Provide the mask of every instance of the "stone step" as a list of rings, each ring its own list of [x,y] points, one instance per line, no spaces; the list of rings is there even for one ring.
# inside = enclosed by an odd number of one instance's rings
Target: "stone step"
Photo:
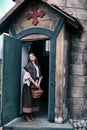
[[[23,118],[24,117],[20,117],[15,119],[4,126],[4,130],[74,130],[69,121],[70,120],[66,120],[63,124],[52,123],[48,121],[46,116],[42,116],[44,117],[36,117],[38,118],[34,121],[30,122],[26,122]]]

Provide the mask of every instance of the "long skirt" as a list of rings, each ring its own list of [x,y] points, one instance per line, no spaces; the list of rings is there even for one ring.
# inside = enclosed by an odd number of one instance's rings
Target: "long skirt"
[[[22,107],[23,113],[30,113],[34,112],[39,111],[39,99],[34,99],[32,96],[31,92],[31,88],[28,86],[26,85],[28,84],[24,84],[23,86],[22,99]]]

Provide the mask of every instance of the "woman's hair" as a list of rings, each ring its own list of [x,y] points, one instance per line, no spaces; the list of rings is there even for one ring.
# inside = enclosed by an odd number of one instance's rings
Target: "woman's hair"
[[[30,52],[28,56],[31,54],[33,54],[34,55],[36,59],[35,60],[35,64],[38,65],[39,65],[38,60],[36,56],[33,52]],[[28,63],[29,62],[31,62],[29,57]]]
[[[32,64],[32,62],[30,60],[29,55],[32,54],[34,55],[36,59],[35,58],[35,63],[39,68],[40,70],[40,67],[37,59],[34,53],[32,51],[30,54],[29,52],[28,59],[28,64],[27,62],[26,66],[24,66],[25,71],[30,72],[31,72]],[[41,71],[40,74],[41,76]]]

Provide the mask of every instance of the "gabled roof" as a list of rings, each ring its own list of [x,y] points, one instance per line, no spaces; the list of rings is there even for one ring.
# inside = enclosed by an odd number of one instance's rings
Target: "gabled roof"
[[[0,21],[0,33],[6,32],[7,28],[8,30],[9,25],[13,19],[17,14],[18,13],[26,6],[27,2],[29,2],[29,0],[21,0],[17,2],[16,3],[4,16],[4,18],[3,16],[1,20]],[[67,12],[62,8],[58,7],[57,3],[56,5],[55,2],[56,1],[58,0],[54,0],[54,2],[50,3],[50,0],[41,0],[44,2],[54,9],[67,18],[67,22],[69,23],[76,28],[81,29],[83,28],[81,24],[78,19],[79,18],[75,18],[73,15],[72,17],[72,14]]]
[[[21,0],[21,1],[16,3],[5,15],[1,18],[0,23],[0,33],[6,32],[8,28],[9,25],[15,16],[16,14],[17,16],[17,14],[25,5],[25,0]]]

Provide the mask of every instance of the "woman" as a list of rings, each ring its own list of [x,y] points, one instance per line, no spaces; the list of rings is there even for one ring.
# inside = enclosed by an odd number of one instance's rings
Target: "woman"
[[[39,99],[36,99],[32,98],[31,89],[39,89],[42,76],[41,78],[41,75],[40,68],[38,64],[36,56],[35,57],[34,53],[30,53],[29,56],[29,60],[25,67],[24,66],[24,71],[25,75],[24,73],[23,84],[23,89],[22,104],[23,112],[25,116],[25,120],[29,122],[35,120],[35,118],[33,116],[33,112],[39,111]]]

